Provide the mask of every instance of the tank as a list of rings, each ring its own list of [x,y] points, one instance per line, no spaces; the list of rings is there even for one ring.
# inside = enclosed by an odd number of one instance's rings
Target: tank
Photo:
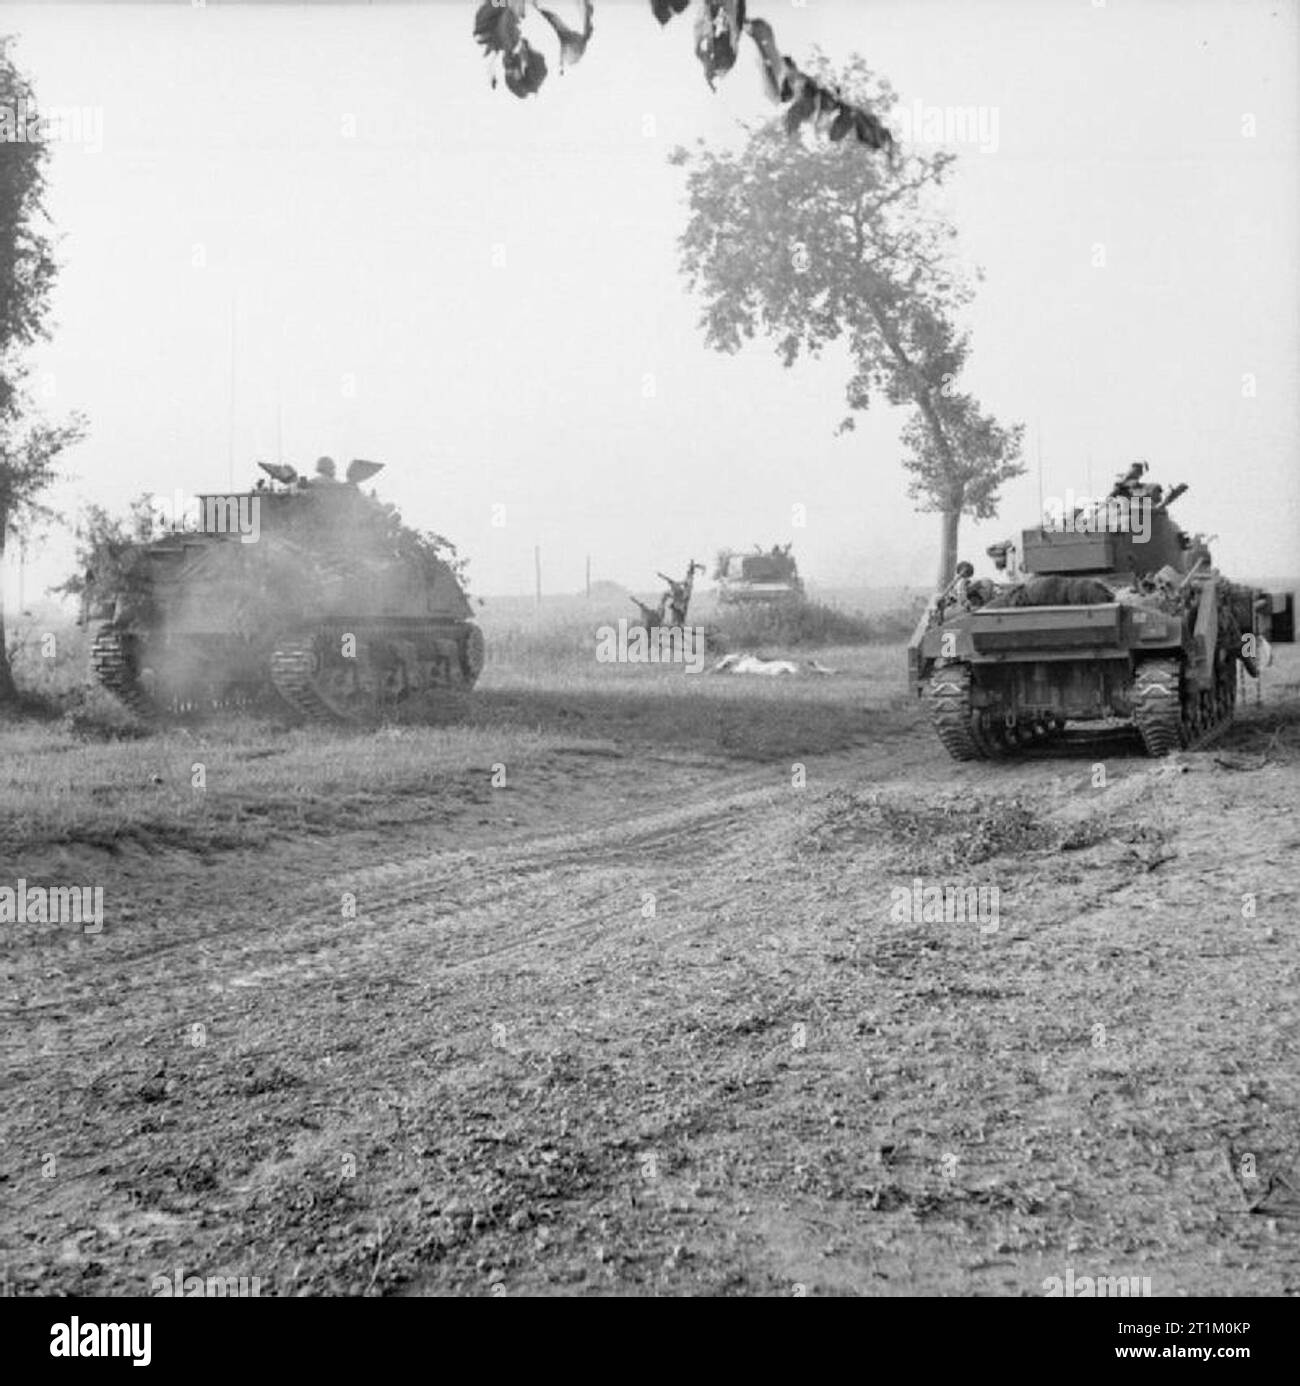
[[[767,552],[757,545],[752,553],[741,553],[727,549],[718,554],[714,577],[718,584],[717,594],[720,602],[731,604],[796,604],[803,600],[804,588],[791,552],[792,544],[783,546],[775,545]]]
[[[1230,581],[1215,569],[1207,540],[1179,529],[1169,508],[1188,488],[1180,484],[1169,491],[1145,481],[1146,463],[1135,463],[1104,499],[1055,507],[1036,528],[1023,530],[1019,547],[1010,541],[989,547],[997,577],[977,580],[969,563],[958,564],[956,579],[927,606],[909,644],[909,673],[916,692],[925,699],[937,736],[954,758],[965,761],[1004,755],[1060,736],[1078,724],[1129,725],[1152,757],[1206,744],[1223,732],[1233,718],[1242,671],[1256,678],[1273,642],[1294,640],[1294,594],[1272,594]]]
[[[439,554],[442,541],[422,537],[402,524],[394,508],[362,493],[357,484],[379,470],[381,464],[352,462],[346,481],[335,481],[330,459],[320,459],[317,476],[308,480],[287,467],[261,463],[272,479],[245,493],[199,496],[188,521],[139,548],[110,593],[97,592],[99,624],[92,645],[92,672],[118,699],[143,715],[265,705],[286,706],[302,720],[363,723],[401,712],[431,713],[440,690],[473,688],[484,664],[484,641],[456,572]]]

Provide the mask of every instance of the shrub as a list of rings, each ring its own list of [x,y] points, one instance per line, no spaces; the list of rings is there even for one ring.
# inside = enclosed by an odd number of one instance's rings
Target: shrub
[[[910,635],[917,618],[916,610],[900,608],[869,616],[844,611],[820,602],[807,600],[799,603],[720,606],[709,624],[711,643],[721,650],[750,650],[766,647],[810,646],[817,647],[896,642]]]

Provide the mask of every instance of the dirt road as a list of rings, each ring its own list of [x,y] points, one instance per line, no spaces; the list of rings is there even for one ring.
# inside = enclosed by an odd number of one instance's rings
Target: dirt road
[[[1300,1099],[1294,1044],[1300,974],[1296,756],[1245,727],[1219,751],[1156,763],[1118,753],[967,767],[949,762],[918,719],[847,754],[760,765],[638,751],[596,740],[552,756],[429,829],[345,834],[211,859],[127,855],[102,868],[114,921],[95,938],[31,927],[8,947],[1,1267],[16,1292],[149,1293],[157,1275],[257,1276],[261,1293],[970,1293],[1040,1295],[1049,1276],[1144,1276],[1153,1295],[1282,1293],[1300,1290],[1300,1180],[1294,1143]],[[936,919],[926,890],[980,899],[977,918]]]

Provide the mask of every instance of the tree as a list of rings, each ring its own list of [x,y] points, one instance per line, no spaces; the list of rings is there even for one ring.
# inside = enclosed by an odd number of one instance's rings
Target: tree
[[[11,40],[0,35],[0,110],[25,112],[20,138],[0,139],[0,704],[16,701],[4,624],[3,562],[8,535],[52,514],[38,499],[57,477],[55,463],[60,454],[84,435],[85,423],[78,414],[59,425],[33,419],[30,395],[26,388],[30,370],[21,360],[21,351],[48,335],[47,316],[50,294],[57,271],[43,203],[45,162],[49,154],[35,116],[35,99],[29,79],[15,67],[10,51]]]
[[[654,17],[664,26],[694,4],[695,52],[710,88],[734,66],[746,34],[754,45],[765,89],[772,101],[788,105],[785,121],[791,134],[809,120],[835,143],[851,134],[855,141],[873,150],[892,149],[893,136],[866,104],[848,97],[837,87],[805,71],[779,49],[771,25],[761,18],[747,16],[748,0],[648,0]],[[475,13],[474,36],[491,62],[493,88],[499,79],[520,99],[539,91],[549,72],[545,58],[524,31],[530,9],[538,16],[534,37],[544,21],[558,40],[560,72],[581,60],[594,32],[594,0],[577,0],[581,28],[577,30],[535,0],[482,0]]]
[[[855,160],[834,144],[810,146],[775,120],[750,131],[739,153],[677,149],[669,158],[687,168],[688,224],[680,239],[682,272],[704,302],[701,325],[708,346],[731,353],[760,334],[770,339],[787,367],[843,339],[853,365],[845,394],[850,411],[865,411],[876,397],[913,411],[902,435],[911,496],[943,518],[939,579],[942,586],[953,577],[960,515],[984,518],[996,513],[999,484],[1019,474],[1022,425],[1002,426],[957,384],[971,346],[957,319],[974,294],[948,253],[956,230],[929,206],[929,195],[942,186],[955,156],[946,152],[901,154],[886,161]],[[837,80],[821,58],[815,66],[822,85],[849,92],[887,117],[896,99],[890,86],[854,57]],[[854,428],[853,412],[840,423],[840,432]]]
[[[87,505],[76,529],[76,566],[72,575],[52,590],[79,599],[81,610],[79,624],[85,624],[97,606],[110,602],[124,590],[139,599],[147,595],[149,574],[144,551],[157,529],[152,497],[146,493],[132,502],[125,517],[114,517],[103,507],[92,503]]]

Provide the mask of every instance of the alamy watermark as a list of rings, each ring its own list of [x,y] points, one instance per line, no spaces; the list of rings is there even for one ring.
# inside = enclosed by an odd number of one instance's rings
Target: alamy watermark
[[[997,933],[1000,917],[1000,892],[998,886],[982,885],[928,885],[919,877],[915,877],[910,886],[891,887],[890,921],[901,923],[979,923],[981,934]]]
[[[701,673],[704,667],[706,656],[706,637],[704,627],[662,626],[648,627],[632,624],[625,618],[620,618],[616,628],[607,625],[597,628],[596,660],[601,663],[681,663],[687,673]]]
[[[930,105],[917,98],[910,105],[898,104],[890,114],[889,122],[896,136],[905,144],[973,145],[981,153],[995,153],[999,145],[1000,108],[993,106],[944,106]]]
[[[0,885],[0,923],[75,924],[88,934],[98,934],[103,928],[103,886],[28,886],[24,878],[19,878],[15,886]]]
[[[149,498],[156,526],[167,532],[214,534],[238,534],[242,543],[255,543],[260,537],[260,497],[246,493],[190,495],[177,488],[170,497],[155,494]]]
[[[0,104],[0,143],[65,143],[82,145],[87,153],[101,153],[103,148],[104,111],[100,106],[50,106],[38,111],[36,103],[22,99],[13,104]]]
[[[152,1278],[151,1289],[155,1297],[260,1297],[261,1281],[259,1277],[235,1276],[213,1276],[185,1275],[181,1268],[177,1268],[172,1276],[160,1273]]]
[[[1044,501],[1044,523],[1055,532],[1132,534],[1135,542],[1146,542],[1151,535],[1153,506],[1150,498],[1141,496],[1111,496],[1103,499],[1075,495],[1072,489],[1067,488],[1064,498],[1050,497]]]
[[[1073,1268],[1067,1268],[1065,1277],[1049,1276],[1043,1282],[1043,1290],[1046,1297],[1151,1297],[1151,1281],[1149,1277],[1127,1276],[1081,1276],[1076,1278]]]
[[[83,1320],[73,1315],[68,1322],[55,1322],[51,1328],[50,1355],[56,1357],[131,1357],[135,1366],[149,1366],[151,1359],[151,1324],[134,1322],[104,1323]]]

